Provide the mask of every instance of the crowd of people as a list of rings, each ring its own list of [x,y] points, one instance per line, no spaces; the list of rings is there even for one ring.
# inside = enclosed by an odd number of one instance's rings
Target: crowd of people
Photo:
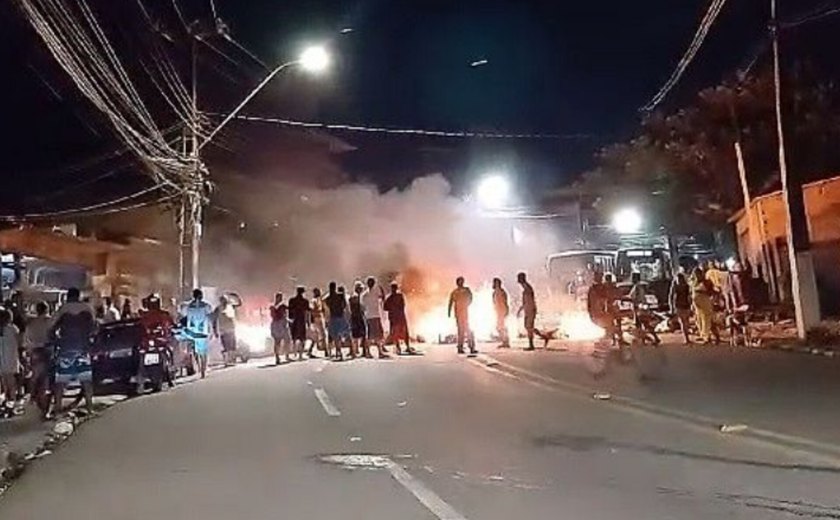
[[[742,322],[748,306],[747,276],[737,262],[729,270],[721,262],[710,262],[696,267],[688,274],[683,270],[677,273],[668,291],[667,307],[669,311],[667,318],[680,328],[685,344],[693,343],[692,332],[696,331],[700,343],[721,343],[720,324],[725,324],[732,334],[737,333],[736,326]],[[593,322],[603,328],[614,344],[626,344],[621,328],[622,318],[632,317],[634,335],[643,341],[660,344],[656,328],[658,317],[653,313],[648,298],[649,290],[647,284],[643,282],[639,273],[632,273],[630,287],[622,289],[616,285],[614,276],[610,273],[593,272],[593,280],[587,292],[587,309]],[[656,307],[661,308],[657,301]]]

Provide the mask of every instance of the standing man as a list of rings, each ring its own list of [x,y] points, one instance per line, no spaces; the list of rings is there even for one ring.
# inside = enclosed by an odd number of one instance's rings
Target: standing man
[[[522,296],[521,305],[517,313],[517,317],[524,314],[524,324],[529,344],[526,350],[531,351],[535,350],[534,342],[535,328],[535,323],[537,312],[537,308],[534,290],[531,284],[527,280],[527,276],[523,271],[517,274],[517,280],[522,288]]]
[[[464,354],[464,341],[466,340],[470,349],[470,355],[476,354],[476,350],[474,338],[469,323],[469,308],[473,300],[473,296],[471,290],[465,286],[465,279],[460,275],[456,280],[456,287],[453,291],[450,296],[448,308],[448,316],[452,318],[453,310],[455,315],[457,331],[457,350],[459,354]]]
[[[291,336],[295,351],[298,355],[298,359],[302,361],[307,338],[307,332],[310,310],[310,302],[306,299],[305,294],[306,289],[302,286],[296,288],[296,296],[290,299],[288,308],[291,328]],[[310,358],[314,357],[312,347],[310,347],[308,354]]]
[[[363,293],[361,298],[367,325],[367,338],[363,348],[366,358],[370,353],[370,345],[376,345],[380,359],[389,357],[384,342],[384,328],[382,322],[382,310],[385,297],[384,291],[374,277],[369,277],[366,281],[367,290]]]
[[[45,302],[41,301],[36,304],[36,316],[30,319],[27,325],[23,341],[32,373],[30,385],[30,391],[33,401],[37,404],[43,415],[47,414],[49,407],[47,396],[50,376],[49,371],[52,355],[49,349],[49,333],[52,320],[48,314],[48,307]]]
[[[203,301],[203,292],[199,289],[193,290],[193,298],[186,306],[184,312],[186,319],[185,333],[189,339],[193,341],[194,349],[202,380],[206,377],[208,358],[209,337],[211,333],[213,309],[207,302]]]
[[[230,302],[226,296],[221,296],[219,300],[219,305],[215,310],[213,314],[213,328],[214,334],[221,340],[223,361],[226,367],[235,364],[237,339],[236,338],[236,310],[234,305]]]
[[[384,309],[388,314],[390,328],[388,342],[393,342],[398,356],[402,354],[400,341],[405,342],[407,354],[417,354],[416,350],[410,345],[409,333],[407,321],[406,308],[406,302],[403,294],[399,291],[399,287],[397,283],[393,282],[390,287],[391,292],[384,302]]]
[[[510,348],[509,337],[506,322],[510,312],[508,295],[502,284],[501,278],[493,278],[493,301],[496,318],[496,328],[500,341],[499,348]]]
[[[96,328],[93,309],[87,304],[80,300],[80,291],[76,288],[71,288],[67,291],[66,302],[55,315],[50,333],[58,338],[58,351],[56,357],[56,364],[54,396],[54,414],[60,414],[62,409],[64,390],[69,383],[77,383],[81,385],[88,412],[93,412],[93,378],[90,351],[92,338]]]
[[[346,316],[348,304],[344,293],[338,291],[336,282],[330,282],[328,289],[328,294],[324,301],[329,315],[327,325],[329,340],[330,344],[335,348],[335,360],[343,360],[343,354],[342,347],[349,337],[350,330],[349,323]]]
[[[116,306],[115,306],[111,297],[105,297],[103,300],[103,313],[101,318],[103,323],[109,323],[119,321],[121,317],[119,311]]]
[[[311,303],[311,324],[313,336],[313,340],[309,350],[312,355],[313,349],[316,345],[325,352],[325,356],[328,360],[331,356],[331,352],[327,336],[326,325],[326,315],[325,307],[320,288],[313,288],[313,299]]]
[[[289,349],[292,342],[289,320],[288,306],[284,303],[284,295],[278,291],[275,296],[275,301],[270,309],[271,319],[270,330],[274,344],[275,364],[280,366],[280,361],[281,354],[285,356],[287,362],[291,361],[289,353]]]

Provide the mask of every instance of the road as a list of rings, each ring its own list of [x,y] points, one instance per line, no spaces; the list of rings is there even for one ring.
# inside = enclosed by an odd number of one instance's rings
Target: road
[[[313,361],[274,368],[255,363],[214,373],[207,380],[120,404],[84,426],[53,455],[37,462],[0,500],[0,518],[81,520],[90,518],[240,520],[291,518],[310,519],[585,519],[780,518],[840,518],[840,469],[823,458],[705,429],[673,419],[607,405],[594,399],[513,378],[454,355],[450,348],[436,347],[422,357],[336,363]]]

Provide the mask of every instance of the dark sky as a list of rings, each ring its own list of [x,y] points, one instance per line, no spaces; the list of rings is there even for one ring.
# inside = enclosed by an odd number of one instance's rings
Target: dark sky
[[[564,184],[591,165],[592,153],[601,145],[631,136],[639,120],[638,110],[667,78],[692,36],[709,0],[444,0],[215,0],[219,16],[227,22],[234,37],[269,63],[288,61],[307,42],[328,42],[338,61],[327,79],[313,80],[294,75],[276,80],[249,111],[266,115],[366,125],[556,134],[586,134],[588,138],[539,141],[477,141],[340,135],[360,149],[346,159],[348,169],[357,177],[373,180],[384,187],[404,184],[414,175],[440,169],[457,183],[488,169],[503,167],[517,173],[525,184],[537,189]],[[3,84],[4,113],[2,120],[4,177],[20,181],[76,161],[115,144],[106,127],[90,123],[89,112],[53,63],[38,54],[38,43],[15,9],[5,6],[3,12],[0,64],[9,74]],[[766,32],[767,0],[730,0],[702,51],[666,104],[670,108],[689,99],[698,88],[719,82],[749,60]],[[224,111],[265,73],[251,64],[223,74],[203,71],[204,109]],[[114,27],[124,34],[139,27],[123,22],[139,16],[135,0],[120,0],[120,8],[109,7]],[[780,0],[782,19],[791,18],[826,2],[822,0]],[[187,18],[211,19],[210,0],[177,0]],[[142,0],[148,9],[174,31],[175,19],[169,0]],[[820,42],[835,49],[838,42],[830,33],[840,22],[839,16],[806,30],[827,32]],[[250,61],[230,45],[224,50],[238,61]],[[470,68],[471,61],[488,59],[488,65]],[[61,185],[64,177],[45,183],[52,189]],[[205,63],[221,57],[205,56]]]

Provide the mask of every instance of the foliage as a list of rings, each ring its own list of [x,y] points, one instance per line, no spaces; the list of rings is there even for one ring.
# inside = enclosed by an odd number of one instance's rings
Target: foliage
[[[598,167],[583,176],[583,185],[588,189],[605,195],[605,205],[612,199],[626,200],[629,194],[658,213],[660,221],[672,227],[695,227],[698,222],[719,223],[743,205],[743,200],[734,145],[740,138],[751,196],[755,196],[778,184],[779,177],[773,80],[768,71],[744,79],[701,90],[691,104],[670,114],[652,113],[643,120],[639,135],[627,142],[607,146],[598,154]],[[784,81],[783,115],[789,172],[807,181],[833,173],[840,165],[840,148],[834,145],[840,138],[840,94],[833,84],[812,81],[803,67]]]

